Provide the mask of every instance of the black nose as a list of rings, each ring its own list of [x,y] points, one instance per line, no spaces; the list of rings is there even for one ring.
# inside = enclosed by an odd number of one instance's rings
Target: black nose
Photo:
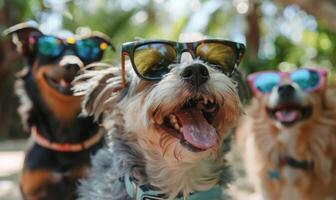
[[[281,96],[286,97],[290,97],[294,94],[295,90],[295,89],[292,85],[288,84],[284,84],[286,85],[282,85],[278,87],[278,94]]]
[[[64,80],[69,81],[67,82],[72,82],[74,78],[80,69],[80,66],[77,64],[72,63],[68,63],[68,64],[63,65],[63,69],[64,67],[65,72],[63,76]]]
[[[193,64],[189,66],[188,66],[183,70],[181,74],[180,74],[182,79],[187,82],[194,86],[198,87],[205,83],[209,78],[209,73],[207,69],[204,65],[200,64]]]
[[[80,68],[79,64],[71,63],[67,63],[69,64],[66,64],[63,66],[66,71],[74,71],[76,72],[81,69]]]

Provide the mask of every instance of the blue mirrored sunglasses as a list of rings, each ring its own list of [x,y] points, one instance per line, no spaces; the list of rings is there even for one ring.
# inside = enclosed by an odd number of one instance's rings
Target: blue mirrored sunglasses
[[[317,70],[302,68],[303,69],[296,70],[288,73],[286,72],[278,72],[274,71],[264,72],[260,72],[253,74],[249,75],[248,80],[251,88],[253,92],[257,92],[265,94],[270,93],[275,86],[279,85],[284,78],[288,78],[292,82],[297,84],[301,89],[309,92],[314,91],[318,89],[322,86],[323,81],[320,80],[325,77],[327,71],[321,70]]]
[[[66,49],[73,49],[77,56],[83,60],[92,62],[101,59],[103,52],[108,46],[108,44],[102,41],[100,41],[95,38],[88,38],[80,40],[69,39],[65,40],[60,39],[56,37],[52,36],[43,35],[36,38],[36,44],[35,48],[37,49],[38,53],[44,56],[54,58],[61,56]]]

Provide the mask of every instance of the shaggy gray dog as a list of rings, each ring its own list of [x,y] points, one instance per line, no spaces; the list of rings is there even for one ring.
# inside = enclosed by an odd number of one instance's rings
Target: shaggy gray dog
[[[224,157],[229,148],[230,138],[229,131],[236,122],[241,112],[239,99],[236,89],[236,84],[224,73],[199,59],[183,56],[179,64],[174,64],[170,71],[159,81],[153,82],[140,79],[128,63],[125,72],[113,67],[96,71],[103,66],[95,66],[87,70],[77,78],[75,89],[78,95],[85,95],[83,107],[86,114],[95,116],[97,120],[102,120],[102,124],[109,132],[110,139],[109,146],[102,150],[94,157],[92,162],[93,166],[89,177],[81,182],[79,188],[80,200],[103,200],[154,199],[225,199],[223,189],[232,179],[230,170]],[[192,89],[189,83],[182,79],[180,74],[190,66],[197,65],[208,71],[209,78],[198,89]],[[138,198],[139,190],[145,194],[147,190],[151,192],[155,191],[158,195],[148,198]],[[208,194],[202,196],[204,191],[211,191],[220,195],[212,196]],[[130,193],[127,182],[133,186]]]

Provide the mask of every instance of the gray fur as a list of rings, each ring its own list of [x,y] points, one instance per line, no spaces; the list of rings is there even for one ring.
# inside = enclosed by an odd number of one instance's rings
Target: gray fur
[[[98,116],[104,115],[103,124],[107,128],[110,139],[109,145],[92,158],[92,168],[88,178],[81,181],[78,190],[80,196],[79,200],[130,200],[126,192],[124,183],[120,181],[126,174],[136,179],[138,185],[149,184],[153,185],[165,192],[172,200],[178,193],[182,193],[185,197],[196,188],[210,188],[216,185],[226,187],[233,179],[231,171],[224,156],[230,149],[231,137],[226,134],[218,143],[218,147],[209,154],[193,153],[180,147],[176,150],[186,151],[181,153],[184,157],[177,161],[170,158],[165,159],[157,151],[145,149],[147,144],[138,142],[158,131],[149,124],[154,118],[150,114],[151,106],[156,104],[157,113],[162,115],[170,110],[169,106],[173,107],[185,100],[181,98],[173,102],[162,102],[154,93],[147,95],[154,91],[161,91],[161,94],[169,96],[170,92],[177,92],[171,89],[180,85],[173,77],[179,72],[174,71],[157,85],[147,87],[139,91],[140,80],[133,72],[128,71],[127,89],[120,91],[120,74],[115,67],[101,71],[90,71],[77,78],[74,90],[79,95],[85,95],[83,106],[84,113]],[[210,90],[216,90],[216,84],[222,84],[224,88],[218,93],[219,99],[224,107],[221,111],[221,117],[218,127],[226,133],[236,121],[240,113],[238,93],[228,78],[213,69],[214,82]],[[169,151],[173,151],[179,144],[167,145]],[[146,105],[139,106],[143,97],[147,98]],[[224,191],[221,200],[227,199]],[[179,178],[184,182],[174,181]],[[165,88],[165,91],[157,87]],[[171,103],[176,105],[166,105]],[[149,143],[147,147],[151,147]]]
[[[88,178],[81,181],[79,187],[80,200],[131,200],[125,189],[125,184],[118,178],[121,178],[127,174],[134,174],[138,180],[143,180],[142,184],[147,183],[147,177],[143,155],[138,151],[124,139],[117,134],[109,133],[114,135],[109,147],[102,148],[93,158],[92,161],[92,168]],[[226,163],[221,169],[220,176],[218,184],[223,186],[224,189],[233,179],[232,173],[230,168]],[[224,156],[230,149],[231,137],[228,137],[223,143],[223,147],[222,152]],[[222,197],[226,199],[228,198],[224,193]]]

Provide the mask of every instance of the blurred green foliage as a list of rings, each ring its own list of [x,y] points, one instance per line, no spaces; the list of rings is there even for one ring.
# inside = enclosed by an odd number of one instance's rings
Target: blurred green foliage
[[[231,1],[186,1],[187,3],[176,2],[174,7],[174,1],[150,0],[121,0],[117,1],[109,0],[98,0],[94,1],[86,0],[63,1],[51,0],[31,0],[27,1],[17,0],[11,0],[10,4],[16,8],[15,16],[18,22],[32,19],[40,22],[44,20],[47,16],[55,13],[61,15],[62,21],[64,28],[74,31],[80,26],[85,26],[89,27],[93,30],[98,30],[105,33],[111,37],[115,45],[118,46],[123,42],[132,40],[136,37],[149,38],[162,38],[176,40],[179,38],[180,33],[185,32],[190,23],[196,15],[201,13],[201,17],[207,18],[206,25],[196,30],[201,33],[207,35],[232,39],[233,30],[238,28],[243,34],[249,28],[247,22],[245,14],[238,13]],[[276,33],[272,40],[266,40],[275,27],[267,25],[264,20],[270,17],[261,12],[258,21],[261,34],[259,40],[260,48],[267,46],[273,46],[274,55],[268,56],[260,56],[256,59],[251,59],[251,57],[245,57],[242,67],[248,73],[255,71],[267,69],[276,69],[282,66],[287,67],[310,66],[323,66],[328,68],[333,71],[336,63],[336,35],[326,27],[322,27],[318,22],[316,27],[313,31],[303,27],[300,33],[301,37],[301,41],[294,41],[286,35]],[[272,17],[281,18],[283,14],[285,7],[273,4],[276,8],[276,14]],[[180,5],[186,7],[182,9],[186,12],[181,14],[180,11],[173,10]],[[105,57],[115,60],[115,54],[110,53]],[[260,0],[260,4],[272,4],[269,0]],[[64,5],[62,9],[54,9],[61,4]],[[246,38],[247,49],[249,47],[249,38]],[[258,51],[269,51],[266,47]],[[177,12],[179,16],[174,17]],[[259,49],[253,49],[250,51],[255,51]],[[276,23],[278,19],[273,19]]]

